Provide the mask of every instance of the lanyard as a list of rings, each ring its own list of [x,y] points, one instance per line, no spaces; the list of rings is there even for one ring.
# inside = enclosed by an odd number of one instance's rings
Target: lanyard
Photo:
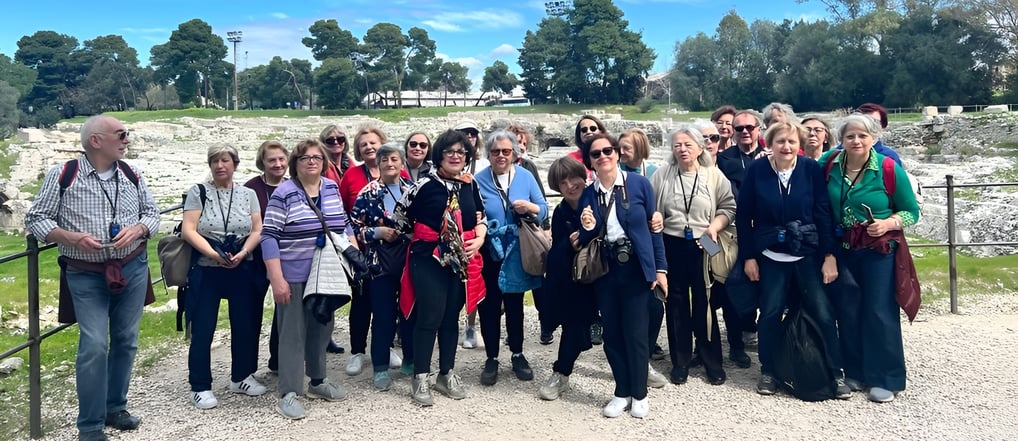
[[[220,193],[218,189],[216,189],[217,199],[218,204],[220,213],[223,219],[224,229],[224,234],[229,234],[228,224],[230,216],[232,213],[232,206],[233,200],[234,190],[231,186],[230,193],[229,204],[227,209],[225,213],[223,211],[222,199]]]
[[[115,194],[113,199],[106,190],[102,179],[94,171],[93,174],[99,180],[100,188],[111,207],[112,213],[112,222],[116,223],[120,192],[119,189],[119,170],[114,170],[113,179],[115,182]]]
[[[379,181],[382,188],[385,192],[393,201],[394,208],[398,204],[399,199],[389,188],[390,184],[386,184],[380,180]],[[391,185],[397,185],[398,188],[402,189],[402,181],[401,177],[397,182]],[[383,194],[382,207],[382,211],[388,215],[385,209],[384,195]],[[402,197],[402,190],[400,192]]]
[[[506,191],[502,188],[500,183],[494,172],[491,175],[496,189],[502,202],[503,207],[508,219],[510,210],[510,203]],[[508,173],[507,186],[511,185],[513,177],[512,174],[512,170],[511,167]]]
[[[840,209],[843,215],[848,197],[848,195],[856,185],[868,166],[872,155],[872,151],[871,149],[863,165],[852,180],[847,190],[845,190],[845,182],[847,179],[847,158],[843,157],[843,161],[840,163],[842,175],[841,184]]]
[[[691,210],[692,204],[692,200],[695,195],[696,190],[698,182],[699,174],[697,169],[690,193],[687,198],[682,177],[680,171],[678,178],[682,192],[683,196],[683,204],[686,217],[687,225],[689,221],[689,215]]]

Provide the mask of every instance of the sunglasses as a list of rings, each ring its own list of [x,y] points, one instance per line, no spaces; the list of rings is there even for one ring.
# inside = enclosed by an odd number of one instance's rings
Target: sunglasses
[[[416,148],[420,147],[422,149],[426,149],[431,145],[427,142],[409,141],[406,145],[410,148]]]
[[[616,150],[614,147],[610,147],[597,150],[591,150],[588,155],[593,159],[599,159],[603,155],[610,157]]]
[[[126,130],[119,130],[113,133],[114,134],[118,137],[118,139],[121,141],[125,140],[130,134],[130,132]],[[96,134],[104,135],[107,133],[103,133],[102,134],[101,132]]]
[[[324,159],[324,157],[320,155],[303,155],[296,158],[301,162],[312,162],[321,163]]]
[[[757,128],[757,126],[755,125],[742,125],[738,126],[734,126],[733,128],[735,132],[751,132]]]
[[[705,135],[704,138],[707,141],[714,143],[716,143],[720,141],[720,135],[716,134],[711,134],[713,135]]]
[[[453,150],[445,150],[443,151],[443,155],[447,157],[459,156],[464,157],[466,156],[466,150],[460,149],[457,149]]]
[[[494,149],[489,152],[491,156],[504,156],[509,157],[513,155],[513,150],[511,149]]]
[[[340,136],[336,137],[331,137],[325,138],[325,142],[328,144],[345,144],[347,140],[345,136]]]
[[[477,130],[471,129],[464,129],[459,131],[470,137],[478,137],[479,133]]]
[[[590,132],[591,133],[595,133],[599,131],[599,128],[595,125],[593,126],[584,126],[580,127],[580,133],[583,134]]]

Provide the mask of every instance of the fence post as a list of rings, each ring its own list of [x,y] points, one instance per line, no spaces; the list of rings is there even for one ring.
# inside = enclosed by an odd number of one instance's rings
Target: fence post
[[[952,314],[958,314],[957,268],[956,263],[955,211],[953,175],[946,175],[947,207],[947,234],[949,265],[950,303],[950,310]]]
[[[30,438],[37,439],[43,437],[41,414],[41,350],[39,306],[39,248],[37,239],[32,235],[28,235],[26,239],[27,257],[27,272],[28,304],[29,324],[28,337],[31,344],[29,348],[29,389],[30,395],[29,408]]]

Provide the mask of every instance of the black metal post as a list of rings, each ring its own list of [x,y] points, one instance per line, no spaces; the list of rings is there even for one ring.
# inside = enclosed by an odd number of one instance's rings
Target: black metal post
[[[37,439],[43,437],[41,413],[41,350],[39,306],[39,251],[38,242],[34,236],[28,235],[26,241],[26,246],[28,251],[27,260],[27,278],[29,323],[28,338],[31,343],[29,350],[29,389],[30,395],[29,408],[30,438]]]
[[[950,310],[952,314],[958,314],[958,298],[957,281],[956,248],[955,213],[954,192],[953,175],[946,175],[947,207],[947,234],[949,265],[950,301]]]

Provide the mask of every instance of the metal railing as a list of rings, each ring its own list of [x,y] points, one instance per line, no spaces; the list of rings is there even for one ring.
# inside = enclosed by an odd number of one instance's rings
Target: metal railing
[[[29,418],[30,438],[37,439],[43,437],[42,424],[41,401],[42,390],[41,381],[41,344],[45,339],[70,327],[75,324],[61,324],[40,334],[40,315],[39,258],[40,252],[55,248],[57,244],[49,244],[39,247],[39,241],[30,233],[26,238],[26,250],[18,253],[0,257],[0,264],[27,257],[28,333],[26,341],[0,354],[0,361],[27,348],[29,352],[29,365],[28,369],[29,383]],[[160,215],[183,209],[183,203],[161,210]],[[161,276],[152,281],[153,285],[160,283],[164,280]]]

